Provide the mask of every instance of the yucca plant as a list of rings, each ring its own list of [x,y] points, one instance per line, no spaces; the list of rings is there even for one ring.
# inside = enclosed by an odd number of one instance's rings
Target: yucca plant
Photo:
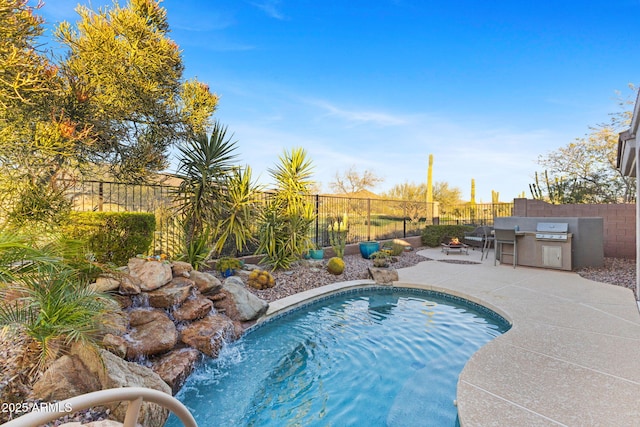
[[[309,232],[315,218],[313,207],[308,198],[313,184],[311,179],[313,166],[304,149],[300,148],[294,148],[289,152],[285,151],[279,158],[280,163],[276,168],[269,171],[276,184],[275,193],[262,213],[260,222],[258,254],[265,254],[263,262],[275,269],[281,268],[285,269],[313,245]]]
[[[221,217],[217,224],[217,234],[214,249],[217,253],[221,253],[228,241],[232,239],[236,254],[242,251],[248,244],[254,240],[254,224],[257,216],[260,199],[260,187],[252,182],[252,169],[247,165],[244,170],[236,168],[229,176],[226,182],[226,190],[221,202]]]
[[[282,207],[274,197],[267,204],[261,212],[259,219],[259,245],[255,254],[265,255],[260,262],[270,266],[273,269],[287,269],[296,258],[295,254],[290,249],[288,242],[291,235],[288,224],[288,218],[282,214]]]
[[[220,206],[219,202],[223,197],[225,180],[234,168],[233,162],[236,157],[234,153],[236,142],[227,137],[227,128],[216,121],[210,136],[200,134],[190,139],[178,147],[180,158],[178,170],[175,176],[182,181],[174,194],[174,201],[177,207],[177,214],[182,217],[185,230],[186,245],[190,246],[193,239],[200,239],[200,235],[220,217]]]

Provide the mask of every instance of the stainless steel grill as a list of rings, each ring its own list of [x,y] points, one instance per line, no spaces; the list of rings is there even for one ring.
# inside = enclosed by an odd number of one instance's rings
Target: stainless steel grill
[[[537,224],[535,237],[537,240],[556,241],[568,241],[568,223],[553,223],[541,222]]]

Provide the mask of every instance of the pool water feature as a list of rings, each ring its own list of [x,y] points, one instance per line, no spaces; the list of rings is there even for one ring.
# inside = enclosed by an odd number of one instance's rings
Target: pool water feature
[[[373,426],[456,426],[457,410],[454,404],[458,377],[467,360],[482,346],[507,330],[510,326],[502,317],[480,306],[444,294],[401,288],[385,288],[347,293],[310,304],[253,328],[238,341],[226,346],[218,359],[207,361],[192,375],[177,396],[191,410],[200,426],[280,426],[285,425],[318,426],[364,425]],[[166,426],[180,426],[179,421],[172,416]]]

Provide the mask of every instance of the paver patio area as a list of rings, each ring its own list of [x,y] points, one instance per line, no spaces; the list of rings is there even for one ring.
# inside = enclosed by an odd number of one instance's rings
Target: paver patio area
[[[420,252],[424,256],[435,259],[399,271],[399,284],[438,290],[458,295],[492,308],[513,323],[511,330],[480,349],[469,361],[460,376],[458,386],[458,408],[461,426],[640,426],[640,314],[632,291],[624,288],[583,279],[577,273],[493,264],[493,251],[481,264],[465,265],[441,262],[459,260],[480,261],[480,251],[470,251],[469,255],[443,254],[439,248]]]

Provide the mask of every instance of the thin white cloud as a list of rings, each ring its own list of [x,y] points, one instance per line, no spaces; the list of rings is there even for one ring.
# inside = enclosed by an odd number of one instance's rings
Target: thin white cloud
[[[240,102],[236,106],[223,103],[219,113],[238,137],[245,162],[251,165],[256,173],[261,173],[261,182],[270,180],[265,170],[274,165],[282,149],[300,146],[307,150],[315,166],[314,178],[321,183],[324,191],[329,191],[329,183],[334,180],[336,172],[342,173],[354,164],[359,171],[369,170],[386,180],[373,191],[382,192],[404,182],[425,182],[429,154],[435,154],[434,180],[460,188],[464,198],[469,199],[471,178],[476,180],[476,201],[491,201],[491,189],[500,192],[501,199],[506,201],[527,190],[537,166],[535,162],[542,147],[562,146],[568,140],[565,134],[544,129],[522,127],[515,123],[506,123],[503,117],[488,114],[468,116],[453,116],[422,112],[404,112],[391,108],[385,111],[368,108],[351,109],[312,95],[295,93],[278,85],[241,82],[235,87],[233,99]]]
[[[279,9],[281,2],[280,0],[265,0],[258,2],[251,2],[252,5],[260,9],[268,16],[275,19],[280,20],[285,20],[286,17]]]
[[[367,124],[372,124],[380,126],[397,126],[407,124],[410,119],[399,115],[395,115],[383,112],[367,110],[349,110],[338,107],[326,101],[318,100],[307,100],[308,104],[318,107],[324,111],[326,115],[343,120],[354,125]]]
[[[278,155],[285,149],[300,146],[306,149],[315,166],[314,178],[321,183],[324,191],[329,191],[329,183],[334,180],[336,172],[341,173],[353,165],[360,171],[368,170],[385,179],[374,191],[382,192],[404,182],[425,182],[429,154],[434,154],[434,181],[444,182],[461,189],[463,197],[469,199],[471,178],[476,180],[477,201],[490,201],[491,189],[500,192],[501,198],[506,201],[523,191],[528,191],[528,185],[536,168],[535,161],[537,148],[545,140],[562,138],[544,131],[518,131],[477,127],[469,128],[443,118],[439,125],[432,120],[414,121],[410,124],[381,130],[361,139],[358,130],[326,128],[326,131],[310,132],[304,123],[293,124],[253,119],[234,122],[230,126],[238,140],[243,162],[249,163],[264,184],[270,181],[267,170],[276,164]]]

